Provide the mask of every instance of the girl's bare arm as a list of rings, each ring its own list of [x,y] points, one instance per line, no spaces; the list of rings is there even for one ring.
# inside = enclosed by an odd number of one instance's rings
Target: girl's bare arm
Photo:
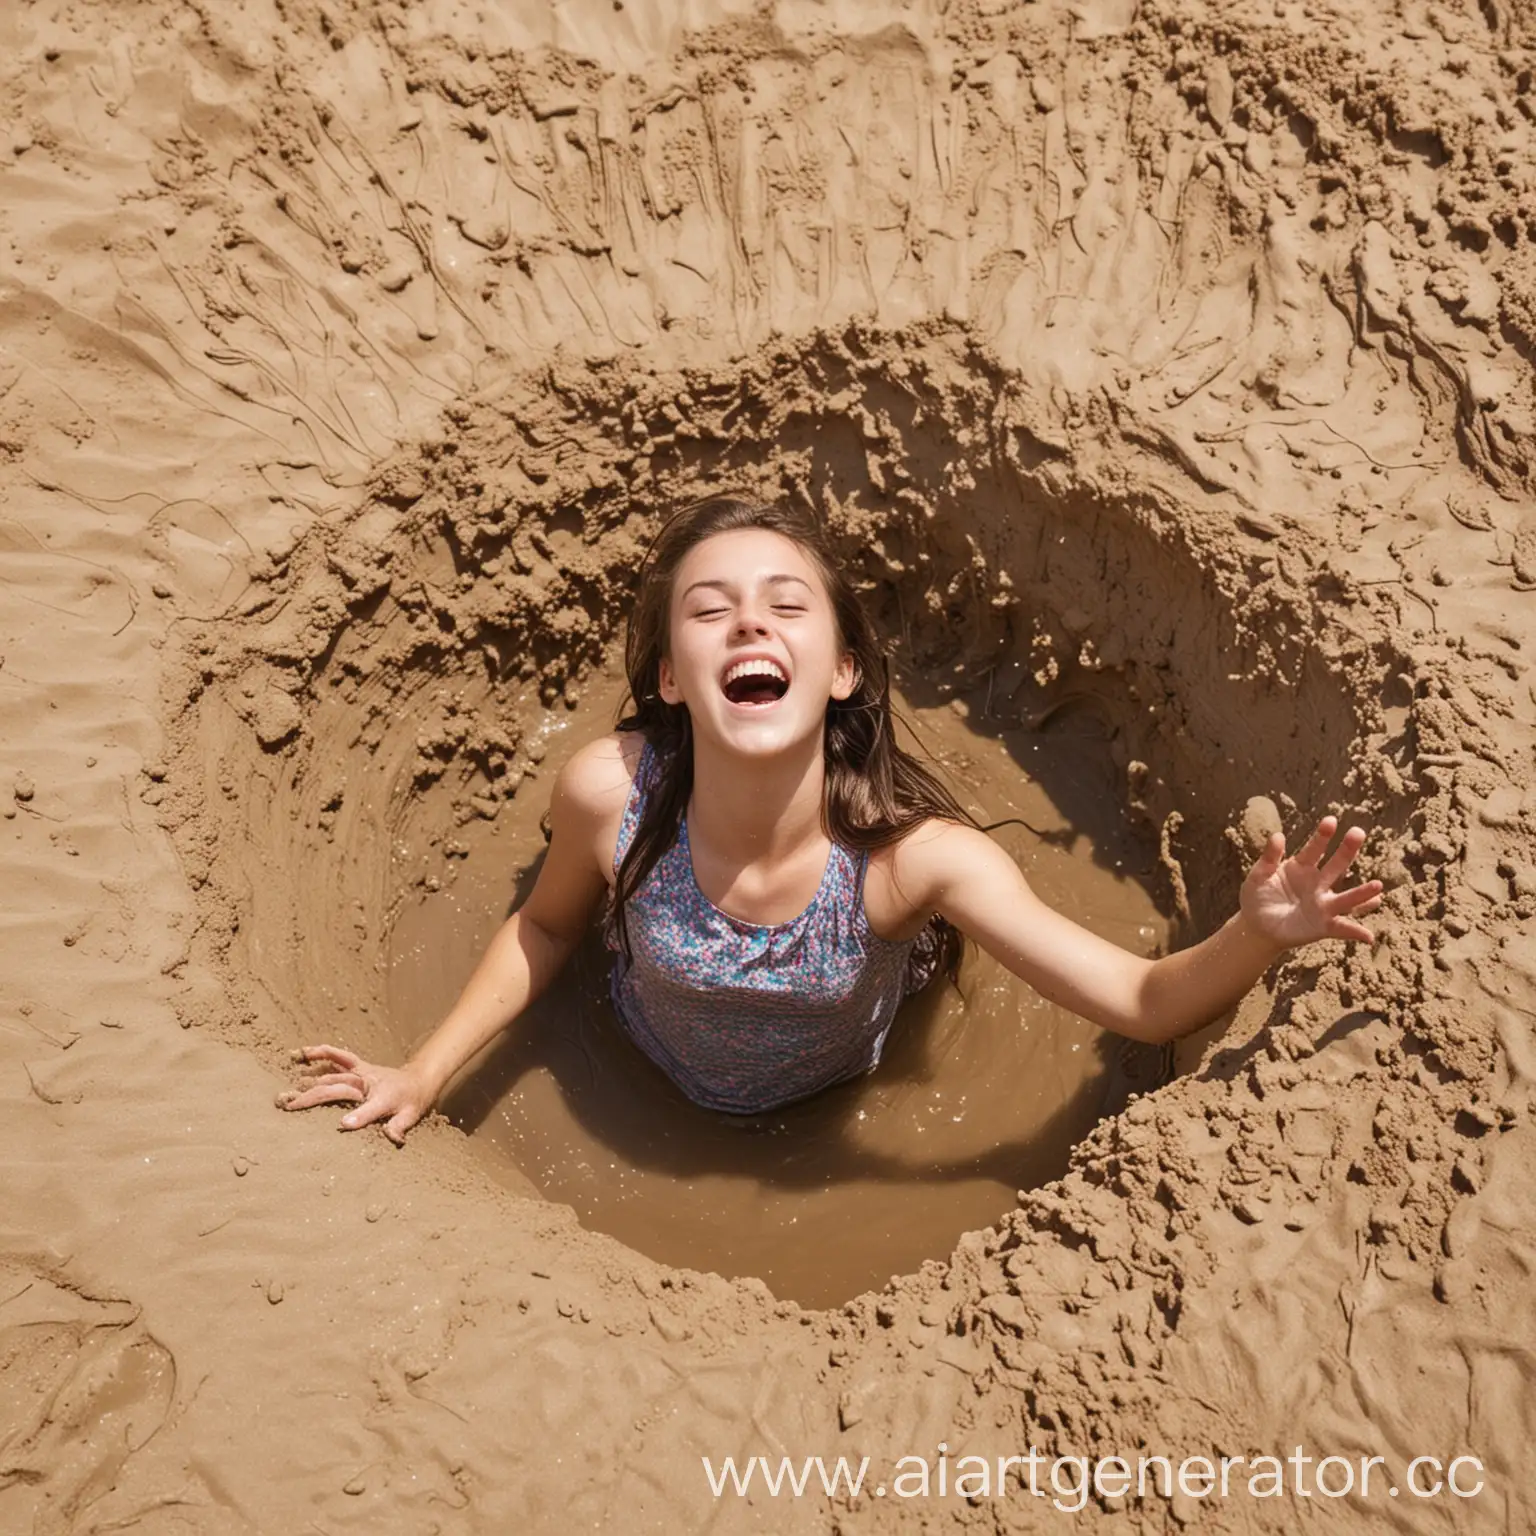
[[[1324,863],[1320,859],[1337,826],[1328,816],[1296,857],[1284,859],[1284,840],[1277,832],[1245,881],[1239,913],[1197,945],[1151,962],[1093,934],[1048,906],[1035,895],[1013,860],[985,832],[935,820],[909,838],[899,848],[892,875],[917,910],[936,910],[1048,998],[1111,1031],[1159,1044],[1193,1031],[1233,1006],[1286,949],[1320,938],[1369,940],[1372,934],[1350,915],[1372,911],[1380,904],[1381,882],[1373,881],[1336,894],[1330,889],[1356,857],[1366,834],[1352,827],[1335,855]]]
[[[597,848],[616,779],[612,766],[578,753],[558,776],[551,801],[549,850],[532,893],[496,934],[453,1008],[406,1064],[420,1071],[437,1096],[458,1070],[518,1016],[553,980],[585,933],[607,884]]]
[[[629,783],[617,746],[608,738],[576,754],[557,777],[551,800],[549,849],[532,893],[497,932],[455,1004],[431,1035],[401,1067],[377,1066],[342,1048],[324,1045],[303,1048],[294,1055],[316,1069],[305,1090],[278,1100],[285,1109],[302,1109],[329,1102],[355,1101],[356,1107],[341,1119],[343,1129],[355,1129],[381,1119],[394,1141],[428,1112],[456,1072],[518,1016],[554,978],[580,940],[607,885],[603,854],[617,806],[621,811]]]

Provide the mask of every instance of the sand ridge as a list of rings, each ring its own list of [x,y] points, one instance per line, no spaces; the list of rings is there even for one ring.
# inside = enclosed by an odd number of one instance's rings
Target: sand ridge
[[[27,1390],[6,1401],[0,1518],[21,1530],[334,1528],[829,1528],[823,1505],[715,1506],[696,1468],[701,1453],[1017,1449],[1235,1451],[1308,1443],[1482,1457],[1491,1491],[1478,1505],[1342,1509],[1359,1527],[1517,1529],[1531,1518],[1518,1457],[1531,1429],[1529,1299],[1532,843],[1529,190],[1530,35],[1519,7],[1150,6],[657,8],[597,6],[30,7],[7,14],[0,166],[0,697],[6,849],[4,1358]],[[558,698],[599,652],[648,521],[692,487],[750,479],[820,505],[933,676],[1011,667],[1021,711],[1088,691],[1120,726],[1127,794],[1142,804],[1196,930],[1231,904],[1246,806],[1268,796],[1289,830],[1325,808],[1371,817],[1371,864],[1392,886],[1377,948],[1295,956],[1175,1081],[1093,1132],[1070,1173],[887,1291],[805,1314],[753,1286],[666,1270],[494,1186],[450,1127],[424,1126],[406,1154],[269,1110],[284,1051],[324,1022],[367,1040],[387,906],[388,822],[419,777],[448,779],[468,816],[530,766],[525,743],[481,705],[502,675]],[[1082,1517],[1150,1529],[1224,1518],[1213,1506],[1156,1502]],[[866,1501],[834,1513],[843,1529],[917,1526],[922,1508]],[[1032,1529],[1033,1509],[948,1501],[956,1522]],[[1256,1529],[1288,1529],[1292,1507],[1244,1510]]]

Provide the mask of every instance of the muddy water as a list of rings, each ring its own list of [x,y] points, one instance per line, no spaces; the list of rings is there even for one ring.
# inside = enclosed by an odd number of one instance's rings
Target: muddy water
[[[595,933],[544,997],[456,1081],[442,1107],[504,1168],[508,1159],[549,1198],[570,1204],[583,1221],[666,1263],[764,1279],[777,1294],[810,1306],[834,1305],[949,1252],[962,1232],[991,1224],[1022,1189],[1062,1175],[1070,1148],[1126,1089],[1151,1086],[1156,1054],[1108,1035],[1046,1001],[970,945],[959,988],[937,983],[903,1007],[876,1073],[763,1117],[730,1117],[695,1107],[623,1036],[607,1002],[607,955]],[[1063,712],[1037,732],[987,718],[981,698],[906,710],[920,741],[985,823],[1015,816],[1030,824],[996,831],[1045,901],[1126,948],[1151,954],[1168,931],[1142,882],[1154,856],[1125,826],[1099,720],[1091,710]],[[446,861],[441,890],[411,894],[396,916],[390,953],[390,1013],[403,1051],[414,1045],[450,1007],[497,926],[527,891],[545,845],[539,826],[555,771],[577,747],[609,728],[623,693],[616,671],[591,681],[579,707],[542,716],[546,759],[495,822],[476,821],[452,834],[466,854]],[[400,847],[402,881],[423,859],[409,832]],[[424,843],[433,811],[428,802],[419,821]]]

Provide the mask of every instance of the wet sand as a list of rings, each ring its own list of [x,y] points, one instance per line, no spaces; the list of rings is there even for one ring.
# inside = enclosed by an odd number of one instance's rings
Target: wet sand
[[[471,13],[452,0],[199,7],[144,3],[0,9],[0,1160],[0,1530],[63,1532],[879,1530],[1032,1527],[1036,1507],[1013,1499],[715,1501],[700,1456],[1103,1453],[1477,1455],[1487,1483],[1477,1500],[1094,1498],[1084,1529],[1526,1530],[1534,1522],[1523,1458],[1536,1426],[1530,1379],[1536,883],[1533,302],[1531,17],[1508,4],[797,5],[514,0]],[[1295,836],[1329,810],[1372,828],[1359,874],[1388,882],[1373,947],[1314,946],[1285,958],[1228,1020],[1181,1045],[1175,1078],[1085,1129],[1067,1155],[856,1296],[816,1309],[583,1227],[572,1210],[505,1159],[440,1116],[394,1148],[273,1107],[292,1046],[323,1036],[381,1056],[399,1048],[389,949],[429,879],[464,894],[490,860],[449,852],[521,808],[527,702],[577,701],[615,635],[640,549],[676,500],[729,484],[814,505],[898,650],[918,707],[974,696],[1047,734],[1087,727],[1181,944],[1223,920],[1264,826]],[[894,1072],[886,1124],[910,1127],[929,1084]],[[517,1091],[558,1127],[564,1085],[532,1072]]]

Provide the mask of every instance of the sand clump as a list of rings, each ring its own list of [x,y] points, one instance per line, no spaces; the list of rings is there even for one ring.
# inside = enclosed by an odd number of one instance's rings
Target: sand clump
[[[1010,1500],[714,1502],[699,1455],[1112,1452],[1478,1455],[1489,1484],[1478,1500],[1328,1505],[1342,1528],[1514,1530],[1532,1519],[1519,1457],[1536,1422],[1528,1371],[1536,845],[1532,687],[1532,34],[1520,6],[695,7],[563,6],[26,7],[0,17],[0,712],[7,858],[3,1240],[0,1525],[34,1532],[325,1529],[916,1529],[924,1520],[1027,1530],[1056,1513]],[[486,1170],[472,1139],[435,1120],[400,1153],[270,1109],[288,1046],[326,1034],[388,1045],[387,936],[402,901],[451,887],[475,828],[541,791],[540,717],[580,702],[613,638],[644,537],[675,499],[729,483],[808,501],[825,515],[906,667],[941,700],[981,688],[1017,723],[1093,711],[1130,814],[1161,853],[1158,892],[1189,937],[1225,915],[1256,839],[1333,809],[1374,828],[1361,874],[1389,884],[1375,947],[1301,951],[1176,1061],[1177,1077],[1093,1127],[1064,1173],[885,1288],[824,1312],[646,1258]],[[1090,1501],[1088,1526],[1293,1525],[1290,1501],[1223,1506],[1184,1497]]]

